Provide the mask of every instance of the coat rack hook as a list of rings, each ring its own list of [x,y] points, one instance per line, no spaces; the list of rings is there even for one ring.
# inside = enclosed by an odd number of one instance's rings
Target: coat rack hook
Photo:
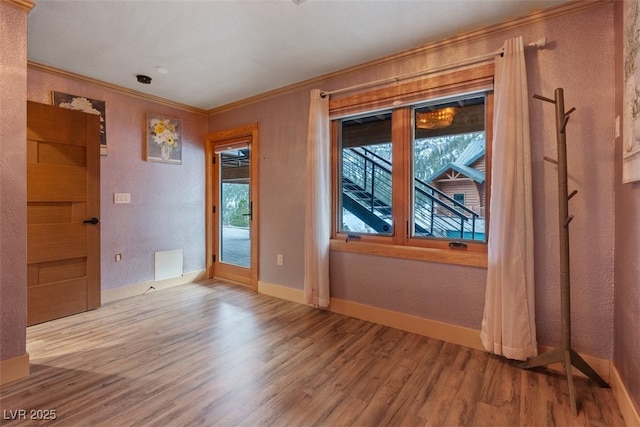
[[[556,104],[555,103],[556,101],[554,100],[540,95],[534,94],[533,97],[534,98],[548,102]]]
[[[544,156],[543,159],[547,161],[556,165],[558,164],[558,161],[554,159],[550,158],[546,156]]]
[[[568,228],[569,223],[573,220],[574,216],[572,215],[570,215],[566,220],[564,224],[565,229],[567,226]]]
[[[577,194],[578,192],[577,190],[573,190],[568,196],[568,200],[569,200]]]

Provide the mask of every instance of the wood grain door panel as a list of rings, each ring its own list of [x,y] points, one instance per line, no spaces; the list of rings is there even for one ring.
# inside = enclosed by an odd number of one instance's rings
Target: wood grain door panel
[[[33,102],[28,102],[32,107],[32,111],[36,120],[28,121],[27,138],[28,140],[79,146],[86,147],[86,134],[80,131],[87,129],[85,113],[77,112],[70,114],[60,113],[56,113],[50,108],[54,108],[60,110],[73,111],[75,110],[61,109],[44,104],[40,104]],[[64,123],[59,122],[62,115]]]
[[[95,115],[29,102],[28,106],[27,155],[27,229],[28,325],[34,324],[96,308],[100,305],[100,273],[99,224],[86,224],[85,220],[99,216],[99,118]]]
[[[69,258],[87,257],[87,226],[83,224],[77,224],[70,223],[66,224],[28,224],[27,239],[28,254],[27,259],[28,264],[70,259]]]
[[[30,265],[28,272],[28,281],[30,286],[35,286],[47,283],[58,282],[75,278],[87,276],[87,272],[86,257],[48,262],[43,262]]]
[[[86,167],[86,147],[71,145],[66,145],[58,143],[39,142],[38,145],[38,152],[42,159],[41,164],[45,161],[47,161],[55,165],[68,165],[73,166]]]
[[[44,201],[65,201],[82,202],[86,201],[87,195],[86,167],[77,167],[41,164],[36,164],[27,166],[27,196],[28,200],[33,202]]]
[[[28,286],[28,324],[35,324],[62,317],[87,311],[87,278],[85,277],[33,286]]]

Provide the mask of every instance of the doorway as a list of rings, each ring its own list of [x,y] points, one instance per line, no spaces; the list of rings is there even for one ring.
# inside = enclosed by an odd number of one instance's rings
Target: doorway
[[[98,116],[78,111],[27,101],[27,326],[94,309],[100,306],[100,226],[99,222],[100,206],[100,124]]]
[[[208,277],[221,277],[248,285],[257,291],[258,271],[258,130],[257,124],[250,125],[214,133],[208,136],[206,153],[207,157],[207,265]]]

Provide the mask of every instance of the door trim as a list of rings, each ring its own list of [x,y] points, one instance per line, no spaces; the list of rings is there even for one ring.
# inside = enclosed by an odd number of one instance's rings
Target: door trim
[[[205,150],[206,172],[206,205],[205,209],[206,223],[206,270],[208,278],[213,278],[218,273],[227,273],[226,278],[250,285],[256,292],[258,288],[259,250],[259,186],[258,173],[259,153],[258,124],[254,123],[236,128],[215,132],[208,135]],[[211,159],[215,156],[215,146],[222,144],[230,140],[235,140],[243,138],[251,138],[251,164],[250,168],[252,212],[253,216],[251,224],[251,265],[249,275],[235,274],[224,271],[216,270],[219,258],[217,253],[218,241],[217,243],[218,233],[214,236],[215,222],[215,215],[219,214],[220,208],[214,215],[213,208],[217,199],[217,189],[213,182],[215,167]],[[218,260],[213,261],[214,254]]]

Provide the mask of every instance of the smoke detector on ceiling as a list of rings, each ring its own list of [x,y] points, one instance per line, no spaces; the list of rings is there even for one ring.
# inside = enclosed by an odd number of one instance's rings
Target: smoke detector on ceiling
[[[144,75],[140,75],[140,74],[136,76],[138,82],[144,84],[150,84],[152,79],[151,78],[151,77]]]

